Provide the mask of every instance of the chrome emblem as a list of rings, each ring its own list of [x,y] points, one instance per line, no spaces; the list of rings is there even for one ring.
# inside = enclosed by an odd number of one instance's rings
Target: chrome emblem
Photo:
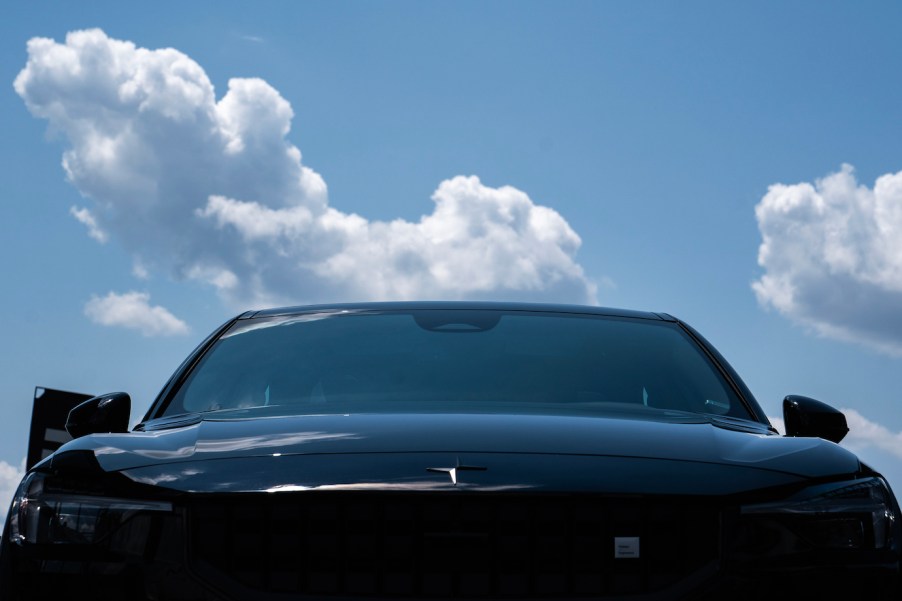
[[[447,473],[451,479],[453,486],[458,485],[457,476],[458,471],[485,471],[488,469],[483,466],[474,466],[461,464],[459,457],[455,459],[457,464],[453,467],[432,467],[426,468],[428,472],[441,473]]]

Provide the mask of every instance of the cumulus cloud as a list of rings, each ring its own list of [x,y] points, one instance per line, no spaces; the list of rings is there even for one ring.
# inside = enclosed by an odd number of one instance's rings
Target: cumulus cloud
[[[145,336],[167,336],[185,334],[189,331],[188,325],[161,306],[151,306],[149,294],[132,291],[120,295],[113,292],[104,297],[93,296],[86,304],[84,310],[87,317],[97,324],[138,330]]]
[[[902,172],[879,176],[872,189],[857,182],[852,166],[844,165],[840,170],[812,183],[774,184],[756,207],[756,215],[762,238],[757,260],[765,272],[752,286],[762,306],[772,307],[796,322],[809,326],[822,335],[866,344],[894,354],[902,354]]]
[[[28,61],[13,85],[33,115],[44,119],[68,144],[62,163],[69,181],[94,204],[89,208],[98,228],[123,245],[147,274],[156,271],[210,284],[227,302],[238,307],[337,300],[376,300],[422,298],[522,298],[595,303],[597,290],[575,259],[581,240],[560,214],[536,203],[523,192],[510,186],[488,187],[476,177],[454,177],[440,183],[432,197],[432,210],[417,221],[375,221],[331,207],[323,178],[303,163],[301,151],[287,140],[294,114],[290,103],[262,79],[232,79],[220,100],[202,67],[175,49],[150,50],[111,38],[97,29],[68,33],[65,43],[39,37],[28,41]]]
[[[0,461],[0,529],[5,521],[10,504],[20,481],[24,477],[25,465],[24,457],[21,464],[17,467],[4,461]]]
[[[853,409],[843,408],[841,412],[845,414],[850,432],[842,442],[852,448],[860,450],[869,447],[874,447],[890,453],[902,459],[902,432],[893,432],[884,426],[869,420]]]

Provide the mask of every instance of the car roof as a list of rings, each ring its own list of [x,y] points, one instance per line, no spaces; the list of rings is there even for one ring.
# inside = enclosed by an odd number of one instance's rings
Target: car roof
[[[390,302],[371,302],[324,304],[272,308],[245,312],[239,319],[309,314],[322,312],[351,311],[367,312],[429,310],[465,310],[541,312],[598,315],[604,316],[625,317],[662,321],[677,321],[669,314],[606,307],[569,304],[487,301],[394,301]]]

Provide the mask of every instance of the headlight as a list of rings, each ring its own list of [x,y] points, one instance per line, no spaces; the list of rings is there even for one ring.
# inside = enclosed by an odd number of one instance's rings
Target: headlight
[[[47,490],[45,476],[34,472],[25,478],[17,491],[11,508],[9,538],[12,542],[36,544],[91,544],[103,541],[136,515],[147,512],[172,512],[172,503],[164,502],[90,496],[64,491]]]
[[[782,501],[744,506],[741,511],[743,516],[771,518],[793,531],[797,536],[816,548],[829,549],[885,549],[891,545],[896,517],[890,493],[882,478],[871,477],[858,480],[814,486]]]

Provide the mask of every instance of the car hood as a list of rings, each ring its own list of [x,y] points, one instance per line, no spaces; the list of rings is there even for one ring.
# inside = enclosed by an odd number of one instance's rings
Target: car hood
[[[499,490],[530,488],[644,493],[727,494],[841,474],[855,474],[860,467],[856,456],[835,444],[818,438],[787,438],[768,433],[766,427],[739,420],[681,416],[644,420],[621,417],[589,417],[530,415],[502,415],[392,414],[206,418],[186,419],[195,423],[155,431],[90,435],[67,443],[60,451],[91,450],[104,470],[122,472],[135,481],[186,491],[271,491],[317,488],[371,488],[394,489],[473,488]]]

